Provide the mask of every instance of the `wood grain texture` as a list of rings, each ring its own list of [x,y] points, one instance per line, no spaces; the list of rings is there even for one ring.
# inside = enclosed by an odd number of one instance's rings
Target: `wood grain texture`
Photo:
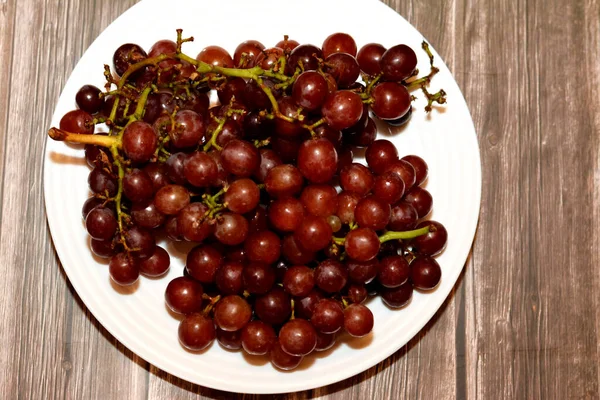
[[[600,0],[521,0],[510,2],[463,0],[385,1],[422,32],[445,60],[466,97],[479,135],[483,169],[483,189],[481,216],[473,252],[454,291],[426,328],[389,359],[361,374],[328,387],[283,396],[239,396],[194,385],[160,371],[126,349],[99,325],[72,289],[53,250],[45,218],[42,189],[42,158],[46,129],[59,93],[80,56],[102,29],[136,1],[52,0],[0,0],[0,146],[0,265],[5,269],[0,284],[0,329],[4,344],[0,349],[0,398],[172,399],[264,399],[364,399],[600,399],[600,183]]]

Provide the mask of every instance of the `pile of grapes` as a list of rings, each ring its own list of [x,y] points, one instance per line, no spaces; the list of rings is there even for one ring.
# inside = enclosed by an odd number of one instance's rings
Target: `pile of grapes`
[[[331,348],[341,331],[360,338],[373,330],[373,313],[363,304],[368,297],[379,294],[387,306],[400,309],[410,301],[413,290],[434,290],[441,278],[441,270],[434,258],[446,246],[447,232],[441,223],[424,219],[432,209],[432,196],[421,186],[429,174],[426,162],[416,155],[401,157],[391,141],[377,138],[376,118],[396,127],[410,122],[414,89],[421,90],[427,100],[426,111],[446,101],[443,90],[432,94],[425,89],[437,71],[427,44],[422,44],[432,66],[428,75],[418,77],[416,52],[404,44],[386,48],[379,44],[367,44],[358,51],[352,36],[338,32],[327,37],[320,48],[285,38],[270,49],[253,40],[242,42],[232,56],[220,46],[207,46],[193,59],[181,51],[185,40],[178,29],[176,41],[160,40],[146,52],[137,44],[124,44],[114,52],[113,69],[105,65],[106,90],[85,84],[76,94],[77,109],[66,113],[49,134],[53,139],[85,144],[85,158],[92,169],[87,180],[93,195],[85,202],[82,212],[94,255],[109,259],[109,275],[117,285],[133,285],[141,275],[158,278],[166,273],[170,265],[169,252],[155,243],[157,233],[172,241],[191,241],[197,244],[188,254],[183,275],[172,280],[166,288],[165,302],[173,312],[182,315],[178,333],[181,345],[191,351],[202,351],[216,339],[226,349],[242,349],[250,355],[269,355],[274,367],[287,370],[297,367],[306,354]],[[357,148],[363,148],[367,166],[352,161]]]

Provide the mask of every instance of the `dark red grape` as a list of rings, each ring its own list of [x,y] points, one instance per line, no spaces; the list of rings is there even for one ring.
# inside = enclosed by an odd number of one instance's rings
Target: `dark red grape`
[[[173,312],[181,314],[188,314],[202,310],[202,297],[204,292],[202,285],[193,279],[183,276],[181,277],[177,277],[168,283],[165,293],[165,301],[167,305]]]
[[[255,312],[259,319],[268,324],[275,325],[281,324],[287,320],[291,313],[291,298],[281,287],[276,286],[267,293],[256,298],[254,308]]]
[[[361,199],[360,195],[350,191],[342,191],[337,195],[338,203],[336,214],[340,219],[341,223],[348,224],[355,221],[355,210],[356,206]]]
[[[346,285],[348,278],[348,271],[341,262],[331,259],[327,259],[319,264],[314,273],[316,285],[322,290],[328,293],[335,293],[340,292],[342,288]]]
[[[225,67],[230,68],[234,66],[232,57],[226,50],[219,46],[212,45],[214,46],[208,46],[201,50],[201,52],[196,56],[196,60],[201,61],[214,66]]]
[[[322,106],[328,94],[328,89],[326,80],[321,74],[315,71],[306,71],[299,75],[292,88],[292,97],[297,105],[311,111],[316,110]]]
[[[380,63],[381,71],[383,74],[383,79],[398,82],[406,79],[412,75],[417,65],[417,58],[415,52],[408,46],[401,44],[389,48],[381,57]]]
[[[220,292],[225,295],[238,294],[243,291],[243,276],[244,265],[238,261],[225,261],[217,271],[215,277],[215,283]]]
[[[307,212],[318,217],[327,217],[335,214],[338,208],[338,194],[334,187],[330,185],[320,184],[306,186],[301,194],[300,199]]]
[[[387,49],[380,44],[376,43],[370,43],[363,46],[358,52],[356,58],[358,63],[360,67],[363,72],[369,75],[374,76],[378,75],[381,71],[380,62],[382,56]]]
[[[403,197],[405,190],[405,185],[401,178],[395,173],[390,171],[375,178],[373,189],[373,196],[377,199],[387,204],[395,204]]]
[[[322,333],[327,333],[331,334],[340,330],[344,323],[344,312],[339,302],[331,299],[321,299],[316,305],[313,311],[313,314],[310,321],[314,326],[316,330]]]
[[[120,250],[120,246],[116,246],[114,240],[109,240],[105,241],[103,240],[99,240],[91,238],[90,241],[90,247],[94,255],[95,255],[101,258],[110,258],[116,254]]]
[[[299,245],[293,235],[285,236],[282,242],[282,253],[283,257],[291,263],[298,265],[306,264],[315,259],[315,253],[311,251],[306,250]]]
[[[257,56],[262,53],[265,48],[263,44],[255,40],[247,40],[238,45],[235,51],[233,60],[236,67],[251,68],[255,66]]]
[[[122,143],[123,150],[129,159],[134,162],[144,163],[150,160],[156,151],[158,145],[158,141],[156,131],[148,123],[140,121],[135,121],[127,126],[123,132]]]
[[[268,173],[265,180],[265,186],[268,193],[274,198],[282,198],[296,195],[301,191],[304,182],[303,180],[302,173],[295,166],[288,164],[284,164],[273,167]]]
[[[363,104],[359,95],[353,92],[346,90],[340,90],[330,95],[329,95],[321,108],[322,115],[328,125],[334,129],[346,129],[356,124],[361,118],[363,111]]]
[[[427,179],[428,173],[428,167],[425,161],[421,157],[414,155],[409,155],[401,158],[403,160],[409,162],[413,167],[415,171],[415,185],[420,185]]]
[[[415,171],[412,165],[406,161],[402,160],[397,160],[388,165],[385,172],[393,172],[399,175],[405,185],[405,191],[407,192],[414,186],[415,182]]]
[[[299,148],[297,164],[300,171],[306,179],[314,183],[325,183],[330,181],[337,172],[337,153],[332,143],[326,139],[323,138],[319,139],[313,139],[305,141]]]
[[[355,58],[349,54],[338,52],[339,53],[334,53],[328,56],[325,61],[326,71],[333,76],[337,83],[338,87],[342,88],[346,88],[355,83],[360,74],[360,68]]]
[[[128,43],[120,46],[115,52],[113,56],[113,64],[117,75],[122,76],[127,70],[130,66],[146,59],[147,55],[145,51],[137,44]]]
[[[105,207],[99,206],[90,211],[87,216],[85,222],[87,231],[92,238],[99,240],[108,240],[112,239],[116,232],[118,227],[117,220],[113,211]]]
[[[390,219],[388,226],[388,229],[394,231],[406,231],[414,229],[417,223],[418,217],[417,212],[413,206],[405,202],[401,202],[392,207]]]
[[[348,271],[349,275],[349,279],[354,282],[362,284],[367,284],[371,282],[377,275],[379,270],[379,261],[375,258],[369,261],[361,262],[350,259],[346,261],[346,267]]]
[[[413,287],[411,283],[407,283],[395,288],[382,288],[380,293],[383,301],[386,305],[392,308],[399,308],[403,307],[408,304],[412,297]]]
[[[139,278],[139,269],[138,262],[132,257],[126,253],[122,252],[115,255],[110,259],[109,266],[109,274],[112,280],[117,284],[123,286],[133,285]]]
[[[74,110],[66,113],[61,119],[59,123],[59,129],[72,133],[81,134],[94,134],[94,128],[93,117],[88,113],[82,110]]]
[[[384,229],[389,223],[391,211],[390,205],[379,200],[372,195],[363,198],[358,202],[354,211],[356,221],[359,226],[372,229],[376,231]]]
[[[430,290],[435,288],[439,283],[441,279],[441,268],[434,258],[427,256],[417,256],[410,264],[410,279],[414,287],[421,290]]]
[[[320,300],[326,298],[321,292],[317,290],[313,290],[306,296],[296,300],[294,304],[294,310],[296,316],[301,318],[308,319],[312,318],[313,313],[316,305]]]
[[[217,327],[216,332],[216,338],[219,344],[224,348],[228,350],[238,350],[242,348],[242,340],[241,338],[242,334],[242,330],[236,331],[225,331]]]
[[[362,164],[354,163],[342,169],[340,173],[340,185],[344,191],[353,192],[361,196],[363,196],[370,192],[374,184],[374,177],[370,170]]]
[[[366,228],[357,228],[357,229],[350,231],[345,238],[345,249],[349,257],[358,261],[368,261],[376,257],[380,248],[380,244],[378,236],[372,229]]]
[[[433,203],[433,199],[431,195],[427,190],[422,188],[418,186],[414,186],[404,197],[404,202],[405,202],[413,206],[417,212],[419,220],[420,219],[425,217],[431,212]]]
[[[244,327],[245,324],[249,322],[252,315],[252,310],[248,302],[238,295],[230,295],[220,299],[217,303],[214,309],[214,319],[217,326],[221,329],[227,331],[237,331]]]
[[[199,202],[195,202],[187,205],[177,214],[177,227],[178,231],[183,237],[187,241],[201,242],[208,238],[214,231],[215,227],[209,220],[206,215],[209,210],[205,204]]]
[[[336,337],[335,334],[325,334],[317,331],[317,343],[315,349],[315,351],[324,351],[329,349],[332,348],[336,341]]]
[[[363,303],[366,299],[368,295],[368,291],[364,285],[355,284],[351,284],[347,289],[348,295],[352,303],[359,304]]]
[[[333,232],[330,226],[324,218],[308,215],[303,221],[295,232],[294,237],[299,246],[308,251],[318,251],[324,249],[331,241]]]
[[[182,346],[191,351],[200,351],[208,347],[214,341],[216,334],[213,320],[199,313],[195,313],[187,316],[180,323],[178,331],[179,340]]]
[[[257,320],[250,322],[244,326],[241,331],[241,342],[244,349],[248,354],[255,355],[262,355],[267,354],[277,339],[275,332],[273,327],[261,321]]]
[[[262,231],[250,234],[244,243],[244,249],[249,260],[259,262],[263,262],[268,264],[272,264],[278,260],[281,254],[281,241],[278,235],[271,231],[267,230]]]
[[[232,246],[243,243],[247,237],[249,229],[249,223],[243,216],[235,213],[223,212],[217,219],[214,235],[221,243]]]
[[[446,246],[448,236],[445,227],[437,221],[430,220],[428,221],[423,221],[416,226],[416,229],[428,226],[430,231],[427,234],[416,237],[411,242],[416,252],[426,255],[434,256],[440,253]]]
[[[323,55],[326,59],[331,54],[340,52],[344,53],[348,53],[350,56],[355,57],[357,53],[357,48],[356,43],[353,38],[349,34],[343,33],[335,33],[328,36],[324,41],[322,47],[323,51]]]
[[[281,232],[292,232],[296,230],[304,218],[304,209],[301,201],[293,197],[285,197],[287,198],[277,199],[269,205],[268,212],[269,221],[274,228]]]
[[[379,265],[378,280],[381,284],[383,286],[387,288],[395,288],[405,283],[409,277],[410,270],[408,262],[401,256],[395,255],[397,256],[389,256],[382,259]]]
[[[287,65],[286,72],[293,73],[301,64],[304,71],[315,70],[318,68],[318,59],[323,59],[323,53],[318,47],[308,44],[303,44],[294,48],[290,54]]]
[[[101,90],[93,85],[83,85],[78,91],[76,95],[76,102],[79,108],[84,111],[90,114],[94,114],[100,111],[104,104],[104,99],[101,95]]]
[[[303,319],[296,318],[283,325],[279,333],[279,341],[283,351],[289,354],[297,356],[303,356],[312,352],[316,345],[316,333],[315,329],[311,323]]]
[[[235,213],[244,214],[256,208],[260,200],[260,191],[255,182],[250,179],[245,178],[236,180],[230,185],[224,196],[224,200],[228,209]]]
[[[222,254],[216,248],[209,245],[200,245],[193,248],[188,254],[186,260],[186,269],[190,276],[202,283],[214,283],[216,273],[223,261]]]
[[[118,187],[116,178],[104,169],[101,167],[95,167],[90,173],[88,177],[88,182],[90,190],[94,193],[101,194],[108,197],[112,197],[116,195],[118,190]]]
[[[373,315],[369,308],[361,304],[352,304],[344,310],[344,326],[346,330],[351,336],[358,337],[364,336],[371,332],[374,324],[374,320]]]
[[[184,174],[187,181],[194,186],[199,187],[208,187],[214,184],[217,178],[218,172],[218,167],[215,161],[206,153],[200,151],[196,151],[188,155],[184,162]]]
[[[312,269],[305,266],[300,265],[298,266],[293,266],[287,269],[283,278],[283,288],[289,293],[294,296],[303,297],[309,294],[315,286],[315,281],[314,272]]]
[[[398,152],[393,143],[385,139],[381,139],[373,142],[367,149],[365,154],[365,158],[372,171],[376,174],[383,174],[391,164],[398,159]]]
[[[263,294],[268,292],[274,285],[276,277],[274,268],[267,264],[262,262],[250,262],[243,270],[242,275],[244,286],[247,291],[252,294]]]
[[[294,356],[287,353],[283,350],[279,341],[280,340],[276,340],[272,346],[270,352],[270,360],[273,365],[277,368],[285,371],[294,369],[298,367],[303,360],[303,356]]]
[[[371,104],[371,108],[377,117],[384,120],[395,120],[405,115],[409,110],[411,106],[411,97],[405,86],[394,82],[382,82],[377,84],[376,84],[371,94],[373,101]]]
[[[139,262],[139,269],[142,274],[149,277],[158,277],[165,274],[169,270],[170,264],[170,257],[167,251],[163,248],[159,246],[156,246],[153,254],[148,258]]]
[[[123,192],[127,198],[134,202],[140,202],[151,199],[154,193],[153,183],[149,176],[142,170],[134,168],[126,173],[123,179]]]
[[[154,253],[156,243],[154,234],[150,231],[137,226],[131,226],[125,233],[125,241],[127,246],[130,250],[130,254],[141,260],[148,258]]]

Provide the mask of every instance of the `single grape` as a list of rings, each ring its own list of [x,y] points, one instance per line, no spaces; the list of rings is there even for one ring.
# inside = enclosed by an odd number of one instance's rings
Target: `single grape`
[[[263,262],[268,264],[272,264],[278,260],[281,254],[281,241],[278,235],[269,230],[264,230],[249,235],[244,244],[244,249],[249,260],[259,262]]]
[[[370,43],[363,46],[358,52],[356,58],[358,63],[360,67],[363,72],[369,75],[374,76],[378,75],[381,71],[380,62],[382,56],[385,52],[386,48],[380,44],[376,43]]]
[[[417,64],[417,58],[415,52],[408,46],[401,44],[389,48],[381,57],[380,63],[381,71],[385,80],[398,82],[408,78],[412,75],[416,68]]]
[[[375,85],[375,86],[371,93],[372,102],[371,107],[376,116],[383,120],[395,120],[405,115],[409,110],[411,106],[411,97],[406,87],[398,83],[392,82],[382,82]]]
[[[268,218],[266,208],[260,204],[252,213],[247,214],[249,221],[249,233],[255,233],[269,229],[268,222]]]
[[[111,240],[117,231],[117,220],[113,211],[105,207],[99,206],[90,211],[87,216],[85,222],[87,231],[92,238],[99,240]]]
[[[134,202],[140,202],[151,199],[154,193],[153,183],[147,173],[140,169],[134,168],[126,173],[123,179],[123,192],[127,198]]]
[[[167,305],[173,312],[181,314],[188,314],[202,310],[202,296],[204,292],[201,284],[195,280],[188,277],[183,277],[178,277],[169,282],[165,291],[165,301]]]
[[[191,351],[200,351],[212,344],[216,336],[213,320],[199,313],[195,313],[187,316],[181,321],[178,330],[179,341],[184,348]]]
[[[365,154],[365,158],[372,171],[376,174],[383,174],[387,169],[391,163],[399,159],[397,150],[393,143],[385,139],[380,139],[373,142],[367,149]]]
[[[303,297],[309,294],[313,289],[315,285],[315,279],[314,270],[302,265],[292,266],[286,270],[283,279],[283,288],[293,296],[299,297]]]
[[[122,252],[115,255],[110,259],[109,266],[109,274],[112,280],[117,284],[123,286],[133,285],[139,278],[139,267],[137,261],[125,252]]]
[[[348,271],[341,262],[333,259],[327,259],[319,264],[314,273],[316,285],[325,292],[330,293],[335,293],[340,292],[347,282],[348,278]]]
[[[242,328],[241,333],[241,343],[243,348],[248,354],[255,355],[262,355],[267,354],[277,339],[275,332],[272,326],[267,324],[262,321],[257,320],[255,321],[251,321]]]
[[[252,176],[259,167],[260,165],[260,154],[257,148],[252,144],[243,140],[234,139],[225,145],[221,153],[221,161],[224,169],[228,172],[238,177],[246,178]]]
[[[366,124],[364,128],[361,128],[354,132],[350,132],[346,133],[344,138],[345,142],[351,145],[358,147],[367,147],[371,145],[375,140],[377,135],[377,128],[375,123],[373,119],[369,117]]]
[[[131,226],[125,233],[125,241],[127,246],[130,250],[130,254],[140,260],[142,260],[150,257],[154,252],[156,245],[154,234],[150,231],[136,226]]]
[[[186,259],[186,270],[191,277],[202,283],[214,283],[216,273],[223,261],[223,256],[215,247],[208,245],[198,245],[189,252]]]
[[[321,108],[322,115],[328,125],[334,129],[346,129],[356,124],[360,119],[363,113],[363,104],[359,95],[353,92],[346,90],[339,90],[328,96]]]
[[[326,71],[333,76],[336,81],[339,88],[347,88],[356,82],[360,74],[360,68],[356,59],[349,54],[341,52],[333,53],[327,57],[325,61]]]
[[[256,298],[254,306],[254,310],[259,319],[268,324],[273,325],[277,325],[281,324],[287,320],[291,313],[291,298],[281,287],[275,286],[267,293]]]
[[[338,194],[333,186],[324,184],[313,184],[305,187],[300,196],[300,201],[308,213],[318,217],[327,217],[335,214],[338,208]]]
[[[381,293],[380,293],[383,301],[388,307],[395,308],[400,308],[406,306],[410,301],[412,297],[413,292],[413,288],[412,284],[408,282],[400,286],[393,288],[382,288]]]
[[[235,67],[251,68],[255,66],[258,55],[261,54],[265,47],[263,44],[255,40],[247,40],[238,45],[234,53],[233,63]]]
[[[357,204],[354,212],[356,221],[359,226],[372,229],[376,231],[384,229],[388,224],[390,220],[391,210],[390,205],[377,199],[371,195],[360,200]]]
[[[137,203],[133,204],[131,210],[131,216],[135,224],[143,228],[148,229],[153,229],[163,225],[166,220],[166,216],[157,209],[153,201],[144,201],[146,202]]]
[[[332,334],[340,330],[344,323],[344,312],[339,302],[331,299],[321,299],[316,305],[314,309],[313,314],[310,320],[316,330],[322,333]]]
[[[343,33],[335,33],[328,36],[324,41],[322,47],[323,51],[323,55],[326,59],[330,55],[334,53],[348,53],[350,56],[355,57],[357,53],[357,48],[356,43],[353,38],[349,34]]]
[[[405,191],[405,185],[401,178],[393,172],[390,171],[375,178],[373,189],[373,196],[380,201],[387,204],[394,204],[401,200]]]
[[[374,324],[374,319],[371,310],[362,304],[352,304],[344,310],[344,326],[346,330],[351,336],[358,337],[364,336],[371,332]]]
[[[113,64],[117,75],[122,76],[127,70],[130,66],[139,62],[147,58],[147,53],[137,44],[128,43],[120,46],[115,52],[113,56]]]
[[[308,215],[303,221],[295,232],[294,237],[299,246],[308,251],[315,252],[324,249],[331,241],[333,232],[330,226],[324,218]]]
[[[292,87],[292,97],[297,105],[311,111],[319,109],[323,104],[328,94],[328,87],[325,78],[319,73],[315,71],[306,71],[298,76]]]
[[[385,257],[381,260],[378,273],[378,280],[381,284],[383,286],[387,288],[395,288],[407,282],[410,272],[409,263],[401,256],[398,255],[392,256]]]
[[[280,340],[276,340],[272,346],[270,352],[270,360],[273,365],[278,369],[286,371],[294,369],[298,367],[303,360],[303,356],[294,356],[287,353],[283,350],[279,341]]]
[[[308,44],[303,44],[296,47],[291,51],[286,68],[286,73],[293,73],[301,64],[304,71],[317,70],[319,64],[318,60],[323,58],[323,53],[318,47]]]
[[[256,56],[255,64],[264,70],[269,70],[277,65],[279,58],[283,56],[284,52],[282,48],[278,47],[274,47],[265,49]]]
[[[340,219],[343,224],[348,224],[355,221],[355,210],[356,206],[361,199],[361,195],[349,191],[345,191],[340,192],[337,197],[338,203],[336,214]]]
[[[142,169],[150,178],[152,182],[153,186],[153,192],[157,192],[161,188],[169,184],[170,183],[166,174],[166,168],[164,164],[156,162],[157,163],[149,163],[145,165]]]
[[[349,279],[354,282],[361,284],[367,284],[371,282],[377,275],[379,270],[379,262],[377,258],[375,258],[368,261],[360,262],[352,259],[346,260],[346,266],[349,275]]]
[[[283,40],[280,41],[274,46],[288,52],[292,51],[293,49],[299,46],[299,44],[297,41],[289,39],[286,35]]]
[[[432,290],[438,285],[441,279],[441,268],[434,258],[427,256],[422,256],[418,255],[410,264],[410,279],[414,287],[421,290]]]
[[[95,86],[91,85],[83,85],[78,91],[76,95],[76,102],[79,108],[84,111],[90,114],[95,114],[99,112],[102,108],[104,104],[104,100],[101,96],[101,90]]]
[[[217,269],[215,277],[215,282],[218,289],[223,295],[240,294],[243,290],[243,277],[244,263],[237,261],[229,260],[226,261]]]
[[[242,334],[242,330],[236,331],[227,331],[217,328],[216,331],[216,338],[219,344],[225,349],[234,351],[242,348],[242,340],[241,338]]]
[[[270,204],[268,208],[268,215],[271,225],[280,232],[292,232],[296,230],[301,223],[304,217],[304,209],[301,201],[293,197],[286,197],[288,198],[277,199]]]
[[[279,332],[279,340],[282,350],[290,355],[303,356],[312,352],[316,346],[317,337],[315,329],[311,323],[303,319],[296,318],[283,325]]]
[[[230,295],[220,299],[217,303],[214,309],[214,319],[217,326],[221,329],[227,331],[237,331],[241,329],[250,321],[252,314],[252,310],[248,302],[238,295]]]
[[[190,195],[188,191],[185,187],[178,185],[168,185],[161,188],[155,195],[154,203],[158,211],[166,215],[174,215],[178,213],[190,203]]]
[[[169,270],[170,264],[170,257],[167,251],[163,248],[159,246],[156,246],[153,254],[148,258],[139,262],[139,269],[142,274],[149,277],[158,277],[163,275]]]
[[[167,160],[164,165],[165,165],[166,175],[171,182],[180,185],[184,185],[188,183],[185,177],[184,168],[184,164],[186,159],[188,155],[182,152],[178,152],[171,155]]]
[[[275,119],[275,133],[277,137],[290,140],[299,138],[307,130],[297,120],[301,117],[305,117],[306,113],[295,101],[291,96],[284,96],[277,101],[279,111],[282,115],[296,121],[292,122],[279,118]]]
[[[131,161],[139,163],[144,163],[150,160],[156,151],[158,144],[157,134],[153,127],[147,123],[142,121],[135,121],[128,125],[124,130],[122,140],[123,140],[122,147],[125,154]]]
[[[170,144],[177,149],[182,149],[197,146],[202,140],[206,132],[206,125],[203,117],[194,111],[190,110],[180,110],[175,114],[174,121],[175,122],[174,129],[169,130]]]
[[[422,188],[418,186],[414,186],[410,191],[408,191],[404,197],[404,202],[405,202],[413,206],[417,212],[419,220],[420,219],[425,217],[431,212],[433,203],[433,199],[431,195],[427,190]]]
[[[103,241],[105,240],[99,240],[91,238],[90,241],[90,247],[94,255],[95,255],[101,258],[110,258],[116,254],[121,250],[119,246],[112,240]]]
[[[325,183],[330,181],[337,172],[337,153],[332,143],[324,138],[319,139],[313,139],[303,142],[299,149],[297,162],[298,168],[307,180],[314,183]]]
[[[325,334],[317,331],[317,343],[315,349],[315,351],[324,351],[329,349],[333,347],[336,341],[336,337],[335,334]]]
[[[427,226],[429,227],[429,231],[427,234],[419,236],[413,239],[411,243],[416,251],[421,254],[432,256],[439,254],[446,246],[448,234],[444,226],[436,221],[430,220],[428,221],[423,221],[416,226],[417,229]]]
[[[93,196],[87,199],[82,207],[82,216],[84,221],[90,211],[97,207],[102,206],[103,206],[104,202],[104,200]]]
[[[340,173],[340,185],[344,191],[353,192],[361,196],[368,194],[371,190],[374,184],[374,177],[370,170],[362,164],[355,163],[343,168]]]
[[[201,50],[201,52],[196,56],[196,60],[204,62],[211,65],[216,66],[230,68],[234,66],[232,57],[226,50],[219,46],[213,46],[208,46]]]
[[[215,231],[215,226],[206,218],[206,214],[209,210],[205,204],[198,202],[187,204],[177,215],[177,227],[178,231],[183,237],[187,241],[201,242],[208,238]]]
[[[350,231],[345,238],[345,249],[349,257],[358,261],[369,261],[376,257],[380,248],[380,244],[378,236],[372,229],[366,228],[357,228],[357,229]]]
[[[172,90],[161,89],[159,92],[149,94],[146,103],[143,118],[144,121],[150,124],[153,124],[153,128],[160,133],[166,133],[170,131],[172,122],[170,116],[173,112],[176,105],[174,96]]]
[[[366,299],[368,295],[368,291],[364,285],[355,284],[351,284],[347,289],[348,295],[352,303],[358,304],[362,304]]]
[[[243,283],[246,290],[252,294],[265,294],[273,287],[276,277],[274,268],[267,264],[262,262],[251,262],[246,266],[244,268],[242,274]]]
[[[296,195],[301,191],[304,183],[302,173],[295,166],[288,164],[283,164],[272,168],[267,174],[265,181],[265,186],[268,193],[274,198],[282,198]]]
[[[61,119],[59,123],[59,129],[72,133],[81,134],[94,134],[94,128],[93,117],[88,113],[82,110],[73,110],[66,113]]]
[[[317,303],[326,297],[320,291],[315,289],[308,294],[304,297],[295,300],[294,307],[295,316],[306,319],[311,319],[313,315],[314,309]]]
[[[223,212],[217,219],[214,235],[217,240],[222,243],[231,246],[243,243],[247,239],[249,228],[249,223],[242,215],[228,212]]]
[[[229,187],[224,196],[224,200],[228,209],[235,213],[243,214],[247,213],[256,208],[260,200],[260,191],[255,182],[250,179],[244,178],[235,180]]]
[[[391,210],[391,214],[389,223],[387,229],[394,231],[406,231],[414,229],[416,227],[418,216],[416,209],[410,204],[405,202],[400,202],[393,206]]]
[[[93,169],[90,173],[88,177],[88,182],[90,190],[94,193],[100,194],[109,197],[113,197],[117,194],[118,188],[117,179],[103,168],[98,166]]]
[[[194,186],[199,187],[208,187],[214,184],[217,178],[218,172],[218,167],[215,161],[206,153],[200,151],[196,151],[188,155],[184,162],[184,174],[187,181]]]

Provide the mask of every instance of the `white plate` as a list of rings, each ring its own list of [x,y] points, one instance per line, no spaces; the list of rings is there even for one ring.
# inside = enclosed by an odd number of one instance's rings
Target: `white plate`
[[[153,280],[143,278],[133,294],[118,293],[109,281],[107,265],[91,256],[80,212],[81,207],[88,195],[87,178],[89,171],[83,160],[83,149],[48,140],[46,146],[44,179],[47,216],[55,247],[68,277],[84,303],[104,327],[122,343],[145,360],[174,375],[200,385],[228,391],[252,393],[272,393],[298,391],[331,384],[364,371],[388,357],[410,340],[437,311],[453,287],[467,258],[474,235],[479,212],[481,185],[480,159],[476,135],[465,101],[451,74],[440,58],[434,52],[440,72],[433,80],[431,90],[446,89],[448,105],[426,117],[421,94],[408,128],[396,135],[387,137],[395,142],[401,155],[418,154],[428,161],[430,176],[426,187],[434,197],[433,219],[441,221],[449,232],[449,244],[438,260],[443,270],[442,282],[435,292],[425,295],[416,293],[409,307],[395,311],[387,309],[378,298],[369,304],[375,315],[374,334],[366,340],[341,344],[326,356],[309,357],[297,371],[283,374],[261,360],[250,365],[241,352],[227,352],[217,344],[201,355],[187,353],[177,342],[178,321],[169,315],[164,306],[163,294],[168,281],[182,273],[182,258],[173,257],[170,273],[165,279]],[[144,0],[127,11],[106,29],[88,49],[74,70],[61,95],[51,125],[57,126],[62,115],[75,107],[74,96],[83,84],[103,85],[103,64],[110,64],[114,50],[124,42],[138,43],[147,49],[157,40],[167,38],[175,40],[175,28],[184,28],[184,36],[194,35],[196,41],[184,45],[184,51],[194,57],[205,45],[218,44],[232,52],[242,40],[256,39],[271,47],[286,34],[302,43],[321,45],[325,37],[334,32],[348,32],[354,37],[359,47],[369,42],[379,42],[387,47],[400,43],[408,44],[418,52],[420,71],[428,71],[428,59],[419,47],[424,37],[399,15],[377,0],[307,0],[290,3],[274,3],[267,0],[228,0],[215,3],[193,0],[174,0],[165,5],[163,0]]]

